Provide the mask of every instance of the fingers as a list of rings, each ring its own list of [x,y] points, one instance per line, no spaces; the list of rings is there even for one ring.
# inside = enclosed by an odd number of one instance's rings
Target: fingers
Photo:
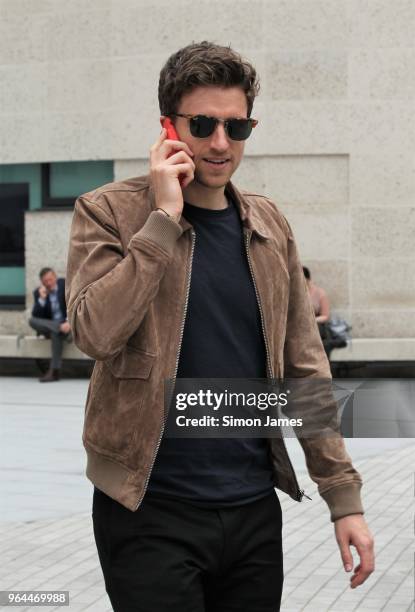
[[[182,176],[178,177],[180,178],[180,184],[182,189],[185,189],[194,179],[194,169],[192,173],[189,173],[189,175],[184,177]]]
[[[370,575],[374,570],[375,567],[374,558],[373,542],[372,541],[368,542],[361,542],[356,545],[357,550],[360,557],[360,561],[359,565],[355,569],[354,574],[351,579],[351,587],[355,588],[363,583]]]
[[[374,570],[374,558],[373,543],[369,541],[363,541],[355,544],[358,553],[360,557],[360,563],[355,568],[352,576],[350,580],[351,588],[355,588],[363,584]],[[353,568],[353,559],[349,543],[339,540],[338,542],[345,571],[350,572]]]
[[[181,186],[183,188],[193,180],[195,168],[195,164],[194,163],[185,150],[180,150],[174,153],[166,159],[153,164],[153,173],[162,175],[167,174],[171,176],[180,177]]]
[[[187,176],[190,172],[193,176],[195,168],[195,165],[191,159],[184,152],[180,152],[182,153],[172,156],[171,161],[170,159],[158,164],[154,164],[152,168],[152,173],[156,176],[161,177],[165,176],[170,177],[172,176],[177,177],[185,171]]]
[[[361,568],[362,567],[358,565],[359,569],[356,568],[355,572],[351,579],[350,584],[351,588],[353,589],[359,586],[365,582],[372,572],[373,571],[365,571]]]
[[[150,172],[155,192],[156,201],[162,202],[165,207],[171,202],[171,209],[177,212],[182,210],[183,206],[183,197],[182,190],[190,184],[194,180],[195,165],[192,159],[194,155],[189,146],[184,141],[172,140],[167,138],[167,131],[163,128],[157,140],[150,150]]]
[[[167,139],[163,142],[161,147],[162,151],[166,151],[166,155],[169,156],[173,154],[173,151],[184,150],[191,158],[195,156],[194,155],[189,146],[185,143],[181,141],[173,140],[169,140]]]
[[[361,579],[361,566],[359,563],[354,569],[353,575],[350,579],[350,584],[351,588],[355,588],[361,584],[362,584]]]
[[[373,537],[364,519],[361,514],[349,515],[335,521],[335,533],[344,567],[346,571],[350,571],[353,567],[353,558],[351,553],[350,546],[354,546],[356,549],[360,558],[360,562],[356,567],[350,580],[351,588],[355,588],[363,583],[374,570],[374,542]]]
[[[157,140],[150,149],[150,156],[155,157],[158,159],[167,159],[175,151],[183,150],[191,157],[195,156],[187,144],[182,141],[174,140],[167,139],[167,131],[163,128]]]
[[[157,150],[166,139],[167,135],[167,130],[164,128],[163,127],[159,135],[159,136],[156,141],[152,146],[150,149],[150,151]]]
[[[361,561],[354,569],[353,574],[350,579],[350,584],[351,588],[355,588],[363,584],[373,571],[374,570],[373,555],[368,554],[366,555],[361,555]],[[341,555],[344,567],[347,572],[350,572],[353,568],[353,558],[349,547],[348,550],[342,551]]]
[[[339,538],[338,543],[343,564],[344,568],[346,572],[350,572],[353,567],[353,559],[348,540],[340,539]]]
[[[193,181],[194,177],[194,165],[187,163],[183,163],[181,164],[176,164],[172,167],[177,171],[177,176],[180,177],[182,190],[189,184],[189,183]]]
[[[190,163],[194,169],[195,165],[193,161],[185,151],[181,150],[171,155],[166,161],[167,164],[172,164],[172,165],[180,163]]]

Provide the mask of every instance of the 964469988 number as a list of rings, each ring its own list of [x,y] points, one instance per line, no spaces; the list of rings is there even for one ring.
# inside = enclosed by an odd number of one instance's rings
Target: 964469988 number
[[[52,604],[58,606],[69,606],[69,591],[0,591],[0,605],[5,606],[21,606],[29,603],[32,606],[49,606]]]

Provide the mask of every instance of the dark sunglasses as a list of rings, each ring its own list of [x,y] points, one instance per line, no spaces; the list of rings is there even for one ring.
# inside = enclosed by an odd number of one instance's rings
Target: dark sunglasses
[[[230,139],[238,141],[246,140],[250,135],[254,126],[255,128],[259,121],[251,118],[238,118],[220,119],[215,117],[211,117],[203,115],[196,115],[175,113],[169,116],[174,116],[186,118],[189,120],[189,126],[192,136],[199,138],[206,138],[212,135],[218,123],[223,123],[226,132]]]

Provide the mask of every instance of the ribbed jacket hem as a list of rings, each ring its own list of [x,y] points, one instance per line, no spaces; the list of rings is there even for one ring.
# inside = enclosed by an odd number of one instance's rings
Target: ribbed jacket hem
[[[138,239],[145,239],[153,243],[165,251],[171,256],[176,242],[181,235],[183,230],[180,224],[163,214],[156,211],[152,211],[142,228],[135,234],[131,240],[132,242]]]
[[[333,522],[345,516],[353,514],[364,514],[360,493],[361,483],[355,482],[336,486],[321,494],[322,497],[326,502],[330,509],[331,521]]]
[[[131,481],[134,474],[125,467],[95,452],[89,448],[86,448],[87,460],[86,476],[95,486],[107,495],[127,508],[132,511],[136,510],[139,497],[139,492],[136,485],[134,486]]]

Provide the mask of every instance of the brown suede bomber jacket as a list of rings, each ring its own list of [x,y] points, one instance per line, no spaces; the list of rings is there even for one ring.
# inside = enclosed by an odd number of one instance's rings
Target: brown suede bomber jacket
[[[74,342],[85,353],[96,360],[90,382],[86,401],[83,440],[87,455],[87,477],[102,491],[132,511],[138,508],[144,496],[164,429],[164,381],[176,376],[189,291],[195,232],[183,216],[178,222],[155,210],[154,194],[148,176],[108,184],[77,198],[72,222],[66,279],[66,301]],[[322,345],[290,226],[274,204],[267,197],[239,191],[230,182],[226,189],[238,208],[242,223],[248,260],[257,294],[264,334],[269,378],[330,378],[330,368]],[[309,472],[329,507],[332,521],[350,514],[363,513],[360,497],[361,477],[354,468],[340,433],[326,438],[300,438]],[[305,493],[300,489],[282,437],[269,438],[275,486],[299,502]]]

